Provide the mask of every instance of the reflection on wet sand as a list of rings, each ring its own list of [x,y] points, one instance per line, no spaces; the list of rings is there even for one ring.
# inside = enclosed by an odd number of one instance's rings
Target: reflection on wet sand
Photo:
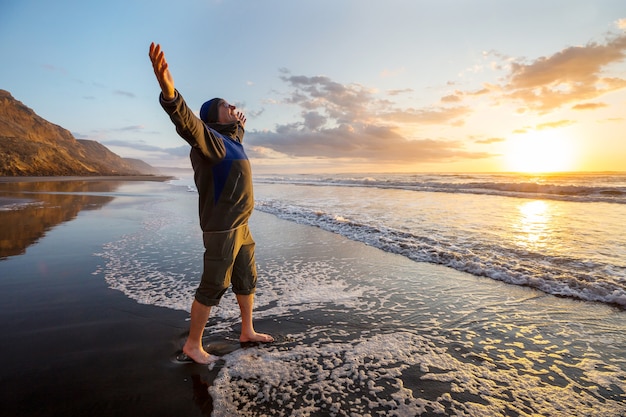
[[[88,210],[99,209],[114,199],[112,196],[96,195],[92,193],[109,193],[114,191],[121,185],[123,181],[102,181],[75,180],[71,181],[40,181],[18,182],[0,182],[0,260],[12,256],[23,254],[27,247],[38,241],[48,230],[61,223],[74,219],[81,210]]]

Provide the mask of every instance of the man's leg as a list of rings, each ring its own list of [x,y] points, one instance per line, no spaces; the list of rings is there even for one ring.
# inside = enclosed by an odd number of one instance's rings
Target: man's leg
[[[194,299],[191,309],[191,319],[189,335],[183,348],[183,352],[190,358],[196,362],[203,364],[207,364],[217,361],[218,357],[211,355],[205,351],[202,345],[202,338],[205,326],[210,315],[211,307],[203,305]]]
[[[252,316],[254,301],[254,294],[244,295],[237,294],[236,297],[240,308],[242,324],[242,328],[240,338],[240,342],[257,342],[268,343],[274,340],[272,336],[261,333],[257,333],[254,329]]]

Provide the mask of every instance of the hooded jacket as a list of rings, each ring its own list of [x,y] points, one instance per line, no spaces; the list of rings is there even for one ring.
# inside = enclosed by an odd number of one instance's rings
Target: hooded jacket
[[[160,103],[176,127],[177,133],[191,145],[190,157],[194,173],[194,179],[199,195],[199,209],[200,225],[203,232],[227,231],[246,224],[253,210],[254,202],[251,167],[243,147],[244,128],[240,122],[225,124],[214,123],[206,124],[193,114],[177,90],[173,101],[166,101],[160,96]]]

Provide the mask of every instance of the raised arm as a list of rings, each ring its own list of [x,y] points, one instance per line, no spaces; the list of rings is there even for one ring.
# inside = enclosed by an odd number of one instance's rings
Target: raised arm
[[[155,75],[162,91],[163,99],[168,101],[175,98],[175,92],[174,81],[168,67],[168,64],[165,58],[164,53],[161,49],[160,45],[153,42],[150,46],[149,54],[153,67]]]

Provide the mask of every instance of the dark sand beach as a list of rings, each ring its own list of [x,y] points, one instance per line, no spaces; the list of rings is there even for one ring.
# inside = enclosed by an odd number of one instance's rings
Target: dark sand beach
[[[231,295],[226,296],[210,321],[205,341],[211,350],[224,356],[214,367],[176,361],[187,329],[188,308],[197,277],[199,262],[195,194],[158,182],[87,182],[78,190],[14,190],[0,195],[12,204],[33,200],[20,209],[0,211],[0,216],[21,214],[33,218],[38,212],[47,213],[25,228],[8,229],[12,233],[29,235],[24,247],[0,260],[0,331],[3,336],[0,387],[3,414],[14,416],[167,416],[384,415],[620,416],[626,414],[623,312],[606,306],[553,297],[528,288],[512,286],[434,265],[414,262],[313,227],[300,225],[257,211],[250,222],[257,244],[260,283],[257,295],[257,330],[274,334],[278,341],[273,345],[245,348],[238,346],[237,308]],[[10,222],[23,224],[23,218],[11,218]]]
[[[67,219],[76,222],[52,224],[44,217],[33,229],[42,236],[21,255],[0,261],[0,331],[3,336],[2,354],[0,358],[0,392],[3,414],[14,416],[47,416],[202,415],[210,401],[199,377],[206,378],[206,367],[176,363],[173,359],[186,329],[187,312],[141,304],[108,287],[104,281],[93,276],[100,259],[93,256],[107,240],[113,238],[129,225],[129,212],[118,210],[119,217],[79,216],[79,209]],[[103,196],[91,196],[85,202],[101,207]],[[70,207],[85,196],[74,196],[65,202]],[[23,200],[4,196],[1,201],[13,204]],[[47,201],[38,193],[31,196],[33,200]],[[1,219],[8,212],[0,212]]]

